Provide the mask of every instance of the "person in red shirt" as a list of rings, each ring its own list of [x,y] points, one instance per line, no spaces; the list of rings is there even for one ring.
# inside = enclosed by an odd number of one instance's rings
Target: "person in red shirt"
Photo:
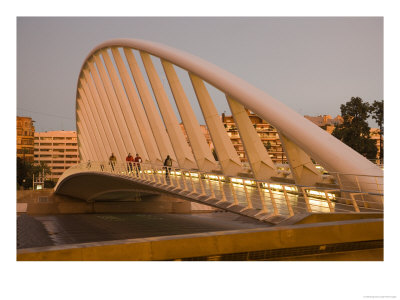
[[[128,172],[132,172],[134,159],[132,155],[129,152],[128,155],[126,158]]]
[[[139,174],[137,173],[141,170],[141,166],[140,163],[142,162],[142,158],[138,155],[140,154],[136,154],[135,158],[134,159],[134,163],[137,175]]]

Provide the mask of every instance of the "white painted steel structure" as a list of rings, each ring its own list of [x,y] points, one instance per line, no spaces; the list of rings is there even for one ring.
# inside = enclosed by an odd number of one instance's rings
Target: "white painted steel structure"
[[[238,177],[229,177],[214,173],[172,168],[168,169],[168,174],[163,166],[155,166],[141,163],[140,169],[123,162],[112,165],[107,162],[96,162],[92,161],[75,165],[66,171],[60,179],[55,189],[55,193],[82,199],[88,202],[95,202],[111,193],[117,194],[122,191],[130,197],[134,196],[144,197],[149,193],[165,194],[213,207],[273,224],[278,224],[295,216],[302,218],[313,213],[376,213],[381,214],[383,210],[383,193],[365,193],[358,190],[345,190],[336,188],[316,187],[292,184],[288,184]],[[353,176],[354,180],[361,183],[365,183],[371,178],[363,176]],[[381,187],[375,184],[375,188],[380,189]],[[83,186],[82,181],[86,182]],[[120,195],[121,199],[125,197]]]
[[[148,41],[132,39],[115,39],[100,44],[91,51],[83,63],[78,80],[76,104],[77,131],[81,161],[106,161],[113,151],[119,162],[124,162],[128,153],[139,153],[144,163],[154,166],[160,165],[168,154],[172,157],[174,167],[185,169],[197,169],[204,172],[216,171],[220,168],[225,176],[235,176],[244,172],[238,156],[228,136],[206,87],[205,82],[213,86],[225,94],[241,136],[254,178],[258,180],[267,180],[276,175],[277,170],[258,137],[243,108],[248,108],[276,128],[279,133],[296,183],[311,186],[321,180],[321,174],[312,163],[310,156],[329,172],[345,174],[355,174],[379,178],[379,182],[375,184],[354,182],[353,177],[344,175],[339,179],[341,186],[347,181],[365,192],[379,192],[370,186],[383,185],[382,170],[359,154],[285,105],[241,79],[214,65],[199,58],[171,47]],[[216,162],[201,132],[200,127],[175,70],[174,65],[187,71],[220,162]],[[190,147],[184,137],[165,88],[153,63],[154,58],[160,59],[162,66],[189,140]],[[140,57],[145,71],[141,71],[136,57]],[[146,73],[150,87],[147,84],[143,73]]]

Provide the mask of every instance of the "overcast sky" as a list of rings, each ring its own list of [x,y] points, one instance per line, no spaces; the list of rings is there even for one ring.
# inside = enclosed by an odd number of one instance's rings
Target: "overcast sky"
[[[35,120],[36,131],[57,130],[75,130],[75,100],[77,80],[82,62],[93,47],[106,40],[116,38],[138,38],[162,43],[196,55],[225,69],[261,89],[303,115],[340,114],[340,104],[350,100],[351,96],[358,96],[369,102],[383,99],[383,19],[379,17],[224,17],[217,18],[187,17],[53,17],[18,17],[17,22],[17,115],[30,116]],[[230,111],[225,101],[217,101],[218,112]],[[193,96],[194,109],[200,118],[198,107]]]
[[[356,95],[370,102],[383,99],[383,19],[366,17],[336,18],[143,18],[17,18],[17,114],[32,116],[38,130],[75,130],[75,106],[76,84],[82,62],[90,50],[103,41],[119,37],[144,39],[159,42],[192,53],[233,73],[261,89],[303,115],[340,114],[340,105]],[[396,1],[350,0],[320,1],[207,1],[197,2],[183,1],[177,5],[176,1],[102,1],[56,2],[47,0],[31,1],[18,0],[2,6],[2,49],[7,68],[1,74],[8,93],[2,101],[9,104],[8,98],[14,99],[14,77],[10,75],[14,69],[14,31],[16,15],[114,15],[127,14],[160,15],[166,14],[201,15],[217,14],[250,15],[356,15],[385,17],[385,93],[387,100],[385,107],[385,194],[385,263],[374,264],[345,262],[353,272],[343,272],[343,264],[329,264],[330,278],[338,278],[339,288],[327,290],[327,284],[315,283],[316,274],[326,273],[326,264],[318,262],[310,264],[268,264],[267,268],[260,264],[211,264],[181,264],[177,265],[163,264],[114,264],[69,264],[23,265],[15,263],[15,248],[5,246],[2,264],[8,273],[4,287],[21,296],[35,296],[39,290],[41,299],[52,299],[63,289],[63,296],[71,298],[77,294],[98,299],[123,298],[132,293],[132,282],[136,283],[133,292],[135,296],[163,296],[179,281],[179,288],[174,290],[175,299],[186,299],[188,294],[197,299],[204,299],[210,296],[233,299],[253,298],[265,295],[256,287],[273,286],[267,293],[273,298],[314,299],[340,299],[393,296],[399,295],[396,277],[399,256],[397,235],[387,235],[398,228],[398,148],[398,71],[399,67],[398,10]],[[5,245],[15,245],[15,179],[15,161],[6,159],[15,155],[15,131],[6,130],[10,147],[2,148],[2,155],[6,160],[2,180],[7,193],[3,198],[6,208],[2,223]],[[16,120],[6,105],[2,118],[4,129]],[[241,287],[220,289],[232,282],[232,274],[238,278]],[[74,277],[74,289],[64,290],[62,284]],[[21,273],[29,278],[21,289]],[[46,289],[38,289],[44,278],[46,278]],[[219,111],[228,110],[226,106],[218,107]],[[105,272],[114,276],[104,276]]]

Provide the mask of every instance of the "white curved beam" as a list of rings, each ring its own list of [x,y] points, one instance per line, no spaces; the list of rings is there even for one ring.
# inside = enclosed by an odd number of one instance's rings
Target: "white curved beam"
[[[149,162],[149,158],[146,150],[144,144],[143,140],[138,128],[136,120],[129,102],[116,71],[111,59],[106,50],[101,50],[100,52],[102,56],[110,78],[113,87],[115,92],[116,98],[121,109],[122,115],[122,121],[124,120],[127,128],[130,135],[129,139],[135,148],[137,153],[142,157],[143,162]]]
[[[90,57],[99,49],[112,46],[129,47],[148,53],[168,61],[196,75],[230,96],[257,114],[283,133],[292,141],[298,145],[308,154],[323,165],[329,171],[377,176],[383,176],[383,171],[358,153],[305,118],[282,103],[273,98],[266,93],[234,75],[202,59],[171,47],[148,41],[133,39],[115,39],[104,42],[93,49],[86,58]]]
[[[170,140],[167,133],[164,125],[158,112],[142,73],[134,56],[130,48],[123,48],[132,75],[136,85],[148,120],[151,127],[152,132],[157,144],[162,161],[169,155],[173,161],[173,166],[177,167],[177,159]]]
[[[111,144],[108,140],[104,129],[104,125],[102,121],[101,122],[100,114],[98,108],[96,104],[96,100],[94,100],[93,95],[86,80],[85,76],[82,76],[81,83],[82,86],[86,96],[86,99],[88,102],[89,107],[91,107],[93,115],[94,120],[96,124],[96,126],[99,131],[100,139],[105,149],[106,156],[105,154],[104,159],[107,159],[109,154],[113,151],[112,150],[110,146]]]
[[[146,117],[145,112],[135,89],[129,76],[128,72],[118,49],[119,48],[112,48],[111,50],[120,75],[122,81],[133,112],[138,126],[147,152],[151,163],[160,164],[162,163],[162,159],[158,150],[156,142],[151,130],[148,119]]]
[[[118,160],[124,160],[127,152],[123,141],[121,135],[120,131],[111,108],[110,102],[102,82],[96,69],[95,65],[93,61],[88,61],[88,66],[97,90],[101,104],[106,115],[107,121],[112,131],[112,135],[115,139],[117,146],[117,152],[114,153]]]
[[[235,176],[242,172],[243,172],[240,159],[222,123],[215,106],[212,101],[204,82],[198,77],[190,73],[189,74],[190,78],[206,123],[216,151],[224,174]]]
[[[174,99],[180,115],[192,149],[195,159],[200,170],[207,171],[211,171],[217,169],[217,164],[207,143],[204,135],[201,130],[200,126],[193,110],[188,100],[181,84],[172,64],[164,60],[161,60],[162,65],[172,92]]]
[[[241,138],[247,157],[255,178],[259,180],[266,180],[277,175],[277,170],[259,136],[252,124],[247,112],[242,104],[227,96],[228,103]]]
[[[151,58],[146,52],[140,52],[141,57],[151,85],[153,90],[153,93],[157,102],[169,137],[180,167],[188,169],[197,168],[196,162],[190,149],[185,139],[177,119],[167,95],[164,89],[161,81],[152,62]]]
[[[83,77],[83,82],[87,84],[89,88],[89,91],[92,96],[92,101],[94,101],[90,104],[96,107],[100,120],[101,126],[103,127],[105,138],[109,147],[108,150],[108,156],[112,153],[119,153],[117,144],[116,139],[112,133],[109,122],[106,115],[102,102],[101,102],[99,93],[96,88],[90,72],[88,68],[83,69],[84,76]]]

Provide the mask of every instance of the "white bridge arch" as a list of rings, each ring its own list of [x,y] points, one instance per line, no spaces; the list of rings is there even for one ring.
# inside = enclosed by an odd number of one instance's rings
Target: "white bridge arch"
[[[352,182],[361,190],[367,192],[377,192],[376,186],[382,185],[382,170],[355,151],[279,101],[234,75],[202,59],[171,47],[148,41],[133,39],[113,39],[105,42],[95,47],[87,56],[82,66],[78,80],[76,104],[77,127],[80,156],[83,161],[106,161],[112,151],[122,162],[127,153],[139,153],[145,161],[151,164],[161,164],[166,155],[170,155],[177,167],[207,171],[215,170],[220,166],[224,175],[235,176],[243,171],[239,158],[224,129],[204,82],[213,86],[225,94],[245,149],[254,178],[260,180],[267,180],[276,175],[276,168],[258,137],[245,112],[245,107],[251,110],[278,130],[296,184],[315,185],[321,180],[321,174],[312,163],[310,156],[329,172],[370,176],[374,182]],[[220,162],[215,161],[201,133],[199,125],[173,66],[175,65],[188,72],[194,90]],[[164,88],[150,57],[152,56],[160,59],[172,93],[189,140],[190,147],[186,142]],[[151,87],[150,91],[132,51],[139,51]],[[347,179],[352,181],[351,176],[343,175],[342,180]],[[125,55],[125,61],[121,55],[122,51]],[[158,104],[157,108],[151,93]]]

